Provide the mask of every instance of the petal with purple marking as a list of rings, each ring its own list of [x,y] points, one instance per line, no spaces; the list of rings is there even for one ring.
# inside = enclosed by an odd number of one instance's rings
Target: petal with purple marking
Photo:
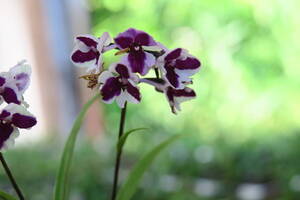
[[[3,123],[1,120],[0,122],[0,150],[2,150],[5,146],[5,144],[10,137],[13,133],[14,131],[14,127],[9,123]]]
[[[139,89],[130,82],[128,82],[126,89],[129,95],[131,95],[135,100],[132,101],[132,103],[139,102],[141,101],[141,95]]]
[[[21,128],[27,129],[33,127],[37,122],[36,118],[30,115],[25,115],[18,113],[16,113],[12,115],[11,123],[16,126],[16,127]]]
[[[175,64],[175,68],[182,70],[194,70],[199,68],[200,66],[201,65],[199,60],[195,58],[189,57],[188,57],[184,60],[179,60],[181,59],[176,60]]]
[[[132,72],[136,72],[142,74],[143,74],[144,70],[145,64],[146,55],[145,52],[141,51],[138,51],[134,52],[130,52],[128,55],[128,61],[132,70]]]
[[[178,58],[181,54],[182,50],[181,48],[177,48],[177,49],[171,51],[166,55],[164,59],[166,60],[164,61],[170,61]]]
[[[9,87],[5,87],[1,93],[0,95],[2,96],[5,102],[10,103],[21,104],[21,100],[19,99],[20,97],[18,95],[17,90],[15,90]]]
[[[2,112],[0,114],[0,120],[4,120],[12,114],[6,110],[2,110]]]
[[[196,97],[196,93],[190,88],[185,87],[184,89],[180,89],[178,90],[170,88],[168,89],[169,93],[169,95],[172,95],[172,101],[169,101],[173,113],[176,114],[176,110],[180,111],[181,109],[180,105],[181,103],[192,99]]]
[[[168,65],[166,65],[165,68],[166,72],[165,77],[166,75],[166,78],[171,85],[176,88],[179,87],[179,79],[178,81],[179,76],[176,73],[173,67],[174,66]]]
[[[99,53],[96,52],[92,50],[90,50],[87,52],[83,52],[79,50],[75,50],[71,57],[71,59],[72,61],[77,64],[78,63],[83,63],[90,62],[94,64],[96,64],[96,62],[99,57]]]
[[[120,95],[122,86],[118,79],[114,77],[111,77],[110,79],[109,77],[101,88],[100,90],[102,97],[103,101],[105,101],[107,103],[111,103],[114,99],[115,97]]]
[[[128,69],[125,65],[121,64],[117,64],[115,67],[115,71],[123,78],[127,79],[130,78],[129,70]]]
[[[115,41],[115,42],[120,49],[124,49],[130,47],[130,46],[133,41],[133,39],[128,37],[118,37],[114,39]]]
[[[27,88],[28,88],[30,83],[31,68],[28,64],[21,62],[23,63],[21,63],[10,69],[9,73],[10,73],[13,78],[13,81],[17,88],[20,93],[23,94]]]
[[[78,36],[77,35],[76,40],[81,42],[88,47],[92,47],[97,48],[98,43],[98,39],[90,35],[80,35],[82,36]]]
[[[134,39],[134,42],[142,46],[155,46],[156,44],[156,43],[150,35],[145,32],[141,31],[138,31],[138,32]]]
[[[4,85],[6,81],[6,79],[4,77],[0,76],[0,87]]]

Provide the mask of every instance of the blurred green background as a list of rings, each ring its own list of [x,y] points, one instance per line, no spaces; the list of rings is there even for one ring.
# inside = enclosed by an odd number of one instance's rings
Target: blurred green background
[[[249,200],[272,199],[299,199],[300,195],[300,74],[299,58],[300,52],[300,0],[205,0],[152,0],[90,0],[89,4],[92,21],[92,32],[99,37],[106,30],[114,36],[130,27],[140,29],[149,33],[158,41],[170,48],[184,47],[201,60],[202,68],[194,78],[193,88],[197,92],[198,98],[183,104],[182,111],[177,115],[173,115],[164,96],[148,86],[142,86],[142,103],[138,105],[129,104],[126,129],[147,127],[151,129],[130,137],[125,149],[121,179],[123,180],[136,161],[156,144],[173,134],[186,134],[184,138],[174,144],[158,158],[145,177],[133,200],[165,200],[236,199]],[[120,110],[116,105],[105,105],[105,113],[106,135],[94,142],[82,137],[78,142],[73,165],[71,182],[72,186],[70,200],[100,200],[109,199],[112,181],[114,150]],[[54,138],[37,146],[31,147],[24,147],[7,152],[7,159],[27,196],[32,200],[50,199],[62,147],[61,142],[57,143]],[[0,171],[0,187],[11,191],[10,185],[2,171]],[[109,61],[117,60],[111,54],[106,57]]]

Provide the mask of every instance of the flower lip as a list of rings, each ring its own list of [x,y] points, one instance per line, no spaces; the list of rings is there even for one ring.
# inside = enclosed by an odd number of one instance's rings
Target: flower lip
[[[141,99],[141,94],[140,96],[139,88],[136,86],[138,78],[137,75],[133,74],[129,68],[123,63],[115,63],[110,66],[108,71],[104,71],[99,77],[99,81],[102,85],[100,88],[100,93],[102,94],[102,98],[105,103],[112,103],[114,99],[120,107],[124,107],[126,101],[134,103],[139,103]]]

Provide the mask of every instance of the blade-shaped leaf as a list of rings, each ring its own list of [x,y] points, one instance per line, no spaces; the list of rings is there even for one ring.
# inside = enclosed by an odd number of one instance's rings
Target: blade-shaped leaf
[[[85,115],[89,107],[97,100],[100,95],[98,94],[97,94],[85,104],[76,119],[73,126],[66,143],[64,149],[63,153],[61,158],[60,165],[56,181],[54,192],[54,200],[65,200],[67,193],[68,179],[70,172],[70,168],[72,160],[76,139],[81,126]]]
[[[161,143],[154,148],[139,161],[129,175],[123,186],[121,188],[117,196],[117,200],[130,200],[133,195],[134,194],[141,179],[143,175],[157,156],[158,156],[160,152],[177,139],[183,135],[176,135]]]
[[[118,145],[117,143],[117,148],[119,152],[123,147],[127,139],[130,134],[141,130],[145,130],[148,128],[138,128],[130,130],[123,134],[119,140]]]
[[[0,191],[0,199],[3,200],[18,200],[16,198],[9,194],[2,191]]]

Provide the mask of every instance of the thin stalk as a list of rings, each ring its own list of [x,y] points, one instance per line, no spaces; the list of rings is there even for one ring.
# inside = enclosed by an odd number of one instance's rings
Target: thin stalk
[[[2,153],[0,151],[0,159],[4,169],[6,173],[9,178],[11,183],[17,194],[20,200],[25,200],[24,196],[21,191],[14,178],[6,162]]]
[[[159,72],[158,68],[154,68],[155,70],[155,74],[157,79],[159,79]]]
[[[121,160],[122,152],[122,148],[118,150],[117,149],[117,153],[115,162],[114,179],[112,193],[111,200],[115,200],[117,195],[118,180],[119,176],[119,172]],[[124,127],[125,123],[126,115],[127,102],[126,101],[123,109],[122,107],[121,114],[119,129],[118,141],[118,143],[120,139],[124,132]]]

